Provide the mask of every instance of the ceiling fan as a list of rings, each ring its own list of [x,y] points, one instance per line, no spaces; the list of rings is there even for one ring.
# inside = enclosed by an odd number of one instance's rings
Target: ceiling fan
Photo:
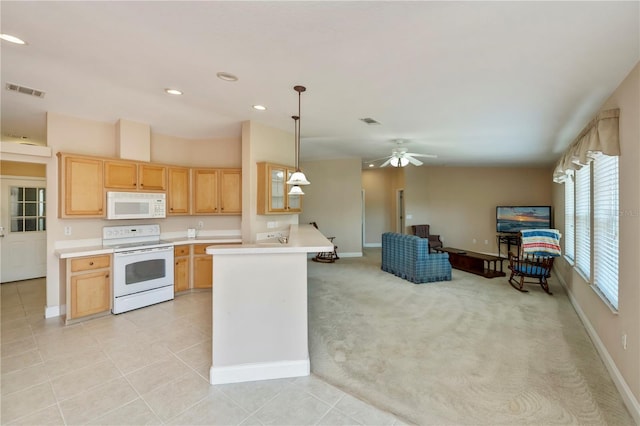
[[[395,167],[404,167],[410,164],[417,166],[423,165],[424,163],[415,157],[432,158],[437,158],[437,155],[431,154],[423,154],[408,152],[408,149],[400,146],[406,141],[402,140],[393,140],[399,146],[392,149],[391,155],[387,157],[383,157],[378,159],[369,161],[370,164],[377,161],[386,160],[378,167],[385,167],[388,165]]]

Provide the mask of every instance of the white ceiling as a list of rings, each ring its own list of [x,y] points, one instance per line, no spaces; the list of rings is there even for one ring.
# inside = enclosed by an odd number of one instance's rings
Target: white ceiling
[[[626,2],[220,2],[90,2],[15,2],[1,1],[2,32],[22,37],[29,45],[20,46],[1,41],[2,107],[2,140],[12,140],[8,135],[27,136],[33,143],[45,142],[45,111],[108,122],[121,118],[150,124],[153,132],[189,138],[238,137],[243,120],[252,120],[293,132],[292,114],[297,112],[296,84],[306,85],[308,91],[302,95],[302,161],[354,157],[369,159],[390,155],[394,139],[405,138],[410,152],[438,154],[438,159],[425,159],[426,165],[550,165],[640,59],[640,2]],[[47,92],[44,100],[4,90],[7,81]],[[220,70],[238,75],[239,81],[230,84],[215,77]],[[175,86],[185,93],[179,97],[166,95],[162,89]],[[372,117],[382,124],[369,126],[358,119]],[[269,110],[262,112],[252,110],[254,104],[264,104]]]

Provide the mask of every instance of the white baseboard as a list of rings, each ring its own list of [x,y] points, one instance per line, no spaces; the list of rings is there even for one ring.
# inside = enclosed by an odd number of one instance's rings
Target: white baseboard
[[[581,320],[583,324],[611,377],[625,404],[636,424],[640,425],[640,402],[637,400],[617,367],[599,336],[563,279],[560,275],[554,274],[566,291],[569,297],[571,304]]]
[[[64,305],[60,306],[46,306],[45,308],[45,312],[44,314],[45,318],[50,318],[57,317],[63,315],[66,311],[65,307],[67,306]]]
[[[347,253],[339,252],[338,255],[342,258],[360,257],[364,256],[362,252],[351,252]]]
[[[306,376],[310,375],[310,360],[304,360],[246,364],[224,367],[216,367],[212,366],[210,369],[210,384],[216,384],[235,383],[282,378]]]
[[[382,243],[381,242],[379,243],[365,243],[363,246],[367,248],[372,247],[378,247],[378,248],[382,247]]]

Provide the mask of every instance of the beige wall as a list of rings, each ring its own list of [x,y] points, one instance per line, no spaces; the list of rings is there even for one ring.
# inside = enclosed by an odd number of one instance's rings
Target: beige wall
[[[362,229],[361,174],[361,160],[357,159],[314,161],[302,163],[301,167],[311,184],[304,187],[304,208],[299,220],[301,224],[307,224],[315,221],[323,235],[336,237],[334,242],[338,247],[338,256],[362,256]]]
[[[41,177],[46,177],[46,167],[44,164],[28,163],[19,162],[13,161],[6,161],[2,160],[0,163],[0,175],[9,176],[18,176]]]
[[[393,221],[394,217],[395,193],[396,189],[394,176],[397,169],[390,167],[384,168],[368,169],[362,171],[362,186],[364,190],[364,221],[365,237],[364,242],[365,246],[380,246],[382,233],[394,231]]]
[[[409,167],[405,167],[405,210],[407,217],[412,216],[406,222],[407,233],[411,233],[410,226],[414,224],[430,224],[432,234],[439,234],[445,245],[453,247],[488,253],[498,253],[498,247],[496,241],[496,205],[552,205],[551,188],[551,168],[518,168],[496,167],[491,168],[469,167]],[[506,247],[502,248],[502,255],[506,254]]]
[[[632,412],[636,417],[636,421],[640,421],[640,337],[640,240],[640,174],[639,170],[640,158],[640,63],[631,72],[602,107],[601,109],[620,108],[620,118],[619,122],[621,153],[619,161],[620,186],[619,275],[619,310],[617,314],[613,313],[583,278],[562,258],[554,266],[556,274],[565,282],[571,297],[577,306],[577,311],[583,315],[588,329],[597,335],[594,341],[606,361],[607,357],[613,362],[621,378],[614,371],[612,375],[618,384],[622,379],[636,398],[630,403],[636,407]],[[559,207],[564,205],[564,185],[556,185],[554,187],[554,199]],[[563,228],[564,207],[558,209],[556,218]],[[623,334],[627,334],[627,350],[624,350],[621,343]]]
[[[57,244],[68,243],[79,240],[96,241],[102,239],[102,227],[128,224],[132,221],[110,221],[99,219],[57,219],[58,184],[58,169],[56,153],[62,152],[109,157],[116,157],[117,150],[116,123],[107,123],[88,120],[48,112],[47,119],[47,144],[52,150],[54,155],[46,160],[47,176],[47,196],[50,201],[47,206],[47,307],[64,305],[64,286],[59,275],[59,259],[53,254]],[[240,136],[236,140],[226,139],[190,140],[151,133],[151,161],[161,163],[193,167],[241,167],[241,149]],[[190,227],[195,227],[200,220],[204,225],[203,230],[241,230],[241,216],[185,216],[162,219],[153,223],[160,223],[162,233],[186,231]],[[64,226],[70,226],[73,232],[70,236],[64,235]]]

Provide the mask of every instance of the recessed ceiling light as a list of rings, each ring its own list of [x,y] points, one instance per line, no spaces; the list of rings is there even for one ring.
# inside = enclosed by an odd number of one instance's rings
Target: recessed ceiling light
[[[261,105],[253,105],[253,108],[260,111],[263,111],[267,109],[265,106]]]
[[[172,95],[182,95],[183,93],[183,92],[177,89],[167,88],[166,87],[165,92]]]
[[[26,42],[19,38],[15,36],[8,34],[0,34],[0,39],[13,43],[23,45],[27,44],[26,43]]]
[[[224,72],[219,72],[215,75],[219,78],[225,81],[232,82],[234,82],[238,80],[238,77],[230,73]]]
[[[369,166],[367,167],[373,168],[374,166],[374,164],[369,164]]]

